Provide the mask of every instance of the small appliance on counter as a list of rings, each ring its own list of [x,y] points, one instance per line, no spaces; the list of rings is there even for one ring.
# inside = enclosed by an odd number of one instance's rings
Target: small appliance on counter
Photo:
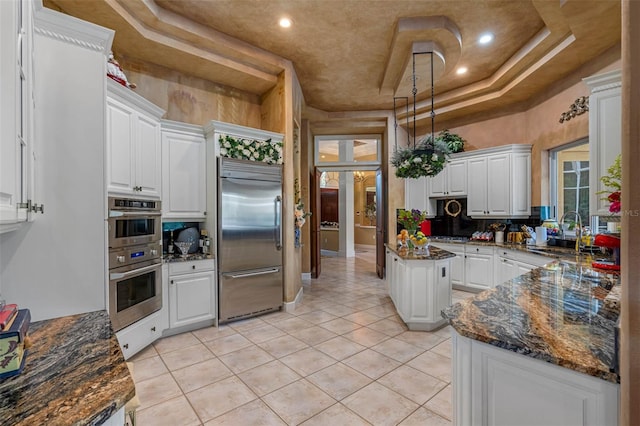
[[[620,238],[617,236],[609,234],[597,234],[593,243],[597,246],[604,247],[612,250],[613,252],[612,260],[605,260],[599,259],[593,262],[592,263],[592,267],[596,268],[616,271],[620,271]]]

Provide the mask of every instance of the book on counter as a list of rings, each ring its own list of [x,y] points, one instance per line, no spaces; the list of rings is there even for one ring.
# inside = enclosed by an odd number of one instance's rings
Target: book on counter
[[[17,314],[18,310],[17,304],[5,304],[0,311],[0,330],[3,331],[8,329],[10,325],[10,322],[14,319]]]
[[[0,378],[8,377],[19,374],[23,369],[26,357],[25,340],[26,340],[31,317],[29,309],[20,309],[15,316],[7,329],[0,332]]]

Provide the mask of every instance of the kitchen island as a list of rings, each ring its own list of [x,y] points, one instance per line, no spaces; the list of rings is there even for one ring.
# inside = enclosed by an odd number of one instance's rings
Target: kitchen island
[[[442,314],[453,327],[452,342],[454,423],[461,425],[500,424],[518,425],[525,424],[592,424],[613,425],[618,423],[618,408],[619,376],[616,371],[615,327],[619,313],[614,299],[619,287],[619,275],[591,268],[591,256],[576,256],[575,262],[555,261],[517,277],[444,310]]]
[[[406,250],[399,250],[386,244],[386,260],[387,270],[386,277],[387,289],[399,315],[410,330],[429,331],[442,327],[446,323],[445,319],[441,317],[440,312],[451,305],[451,279],[450,275],[451,259],[455,255],[436,247],[428,248],[426,254],[418,254],[410,253]]]
[[[79,425],[124,424],[124,405],[135,396],[135,387],[112,328],[108,313],[104,310],[36,322],[30,324],[29,333],[33,344],[27,353],[24,369],[19,375],[0,381],[0,425]]]

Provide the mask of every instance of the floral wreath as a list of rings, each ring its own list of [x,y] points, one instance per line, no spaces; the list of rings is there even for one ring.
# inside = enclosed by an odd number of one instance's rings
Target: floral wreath
[[[220,155],[224,157],[255,161],[260,161],[269,164],[282,164],[282,142],[274,142],[270,139],[264,140],[256,140],[237,138],[227,135],[220,135],[218,140],[220,151]]]

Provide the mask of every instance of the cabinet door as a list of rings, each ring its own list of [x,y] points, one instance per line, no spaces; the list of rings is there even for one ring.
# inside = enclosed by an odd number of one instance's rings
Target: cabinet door
[[[447,189],[447,170],[448,166],[444,166],[446,167],[437,175],[429,178],[429,197],[442,197],[446,195]]]
[[[108,99],[107,104],[107,182],[108,192],[131,194],[135,185],[134,166],[133,162],[135,153],[134,143],[134,127],[135,113],[132,109],[117,101],[112,99]]]
[[[488,215],[505,217],[511,215],[510,206],[511,170],[510,157],[509,153],[500,155],[492,155],[488,157],[487,164],[487,207]]]
[[[511,217],[529,217],[531,214],[531,153],[513,153],[510,160],[511,166],[511,184],[510,197],[511,201],[510,208],[510,213]]]
[[[603,199],[604,195],[597,192],[607,190],[607,194],[611,192],[611,188],[605,187],[600,178],[608,173],[607,171],[621,151],[621,89],[618,76],[616,87],[594,93],[589,97],[589,132],[590,170],[590,211],[592,215],[612,215],[609,211],[609,202]]]
[[[137,194],[156,198],[160,198],[161,192],[161,141],[160,124],[158,120],[154,118],[150,118],[140,114],[137,114],[135,119],[136,123],[137,133],[135,165],[135,182],[138,189]]]
[[[518,262],[504,257],[499,257],[496,263],[496,276],[495,285],[499,285],[520,275],[518,266]]]
[[[468,159],[468,168],[467,189],[468,193],[467,200],[467,215],[475,217],[488,215],[487,202],[487,157],[483,156],[483,157],[472,158]]]
[[[204,136],[182,134],[163,131],[162,138],[162,155],[163,159],[162,174],[163,183],[162,188],[163,218],[178,218],[203,220],[205,216],[206,193],[205,142]]]
[[[434,300],[436,304],[435,309],[435,314],[432,320],[435,321],[439,319],[440,312],[451,305],[452,290],[451,289],[452,282],[451,278],[451,264],[450,260],[439,261],[435,263],[435,291]]]
[[[215,317],[215,271],[206,272],[182,275],[169,278],[169,290],[170,294],[169,309],[170,328],[175,328],[206,320],[213,320]]]
[[[454,285],[462,286],[465,284],[464,277],[465,272],[464,253],[462,252],[455,252],[455,257],[451,259],[450,274],[451,284]]]
[[[467,159],[462,160],[453,160],[448,163],[446,168],[447,174],[446,173],[447,183],[447,195],[452,196],[462,196],[467,195]]]
[[[490,289],[493,285],[493,255],[481,254],[465,254],[465,268],[466,286],[482,289]]]

